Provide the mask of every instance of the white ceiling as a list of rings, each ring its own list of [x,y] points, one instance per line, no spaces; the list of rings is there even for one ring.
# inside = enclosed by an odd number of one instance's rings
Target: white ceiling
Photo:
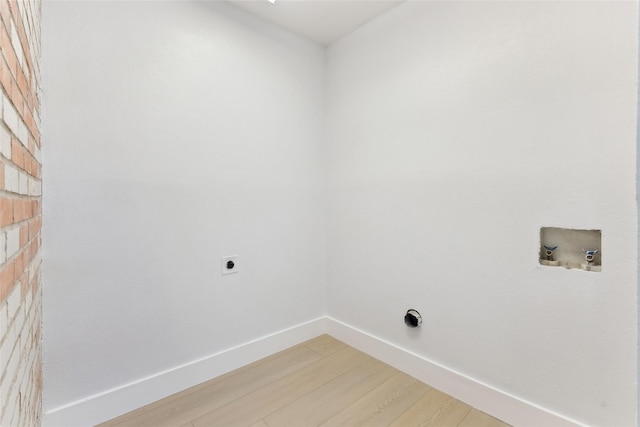
[[[362,25],[401,3],[406,0],[278,0],[273,4],[266,0],[228,0],[227,2],[297,34],[324,45],[329,45],[355,30]]]

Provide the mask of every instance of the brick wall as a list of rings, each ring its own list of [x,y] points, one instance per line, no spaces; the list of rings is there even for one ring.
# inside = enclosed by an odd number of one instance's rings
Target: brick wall
[[[41,239],[41,158],[39,125],[40,106],[39,69],[40,47],[40,0],[7,1],[0,0],[0,150],[0,405],[0,426],[32,426],[41,424],[41,346],[40,342],[41,306],[40,253]]]

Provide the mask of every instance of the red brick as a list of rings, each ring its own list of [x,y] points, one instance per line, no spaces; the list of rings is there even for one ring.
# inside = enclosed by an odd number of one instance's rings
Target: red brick
[[[25,116],[24,120],[27,127],[32,135],[36,135],[37,129],[36,124],[31,111],[32,106],[31,106],[29,101],[28,100],[29,107],[25,112]]]
[[[0,15],[3,19],[0,22],[0,43],[1,44],[3,51],[5,47],[10,46],[9,32],[8,28],[10,28],[9,20],[5,21],[3,15],[5,11],[4,10],[6,6],[4,2],[0,2]]]
[[[34,97],[33,93],[32,88],[28,86],[28,90],[25,96],[26,108],[27,110],[32,111],[34,106]],[[28,80],[28,75],[27,78],[27,84],[29,83]]]
[[[13,223],[13,199],[0,198],[0,227],[8,225]]]
[[[38,253],[37,237],[38,239],[40,234],[36,234],[36,240],[33,241],[29,243],[30,251],[30,255],[29,264],[31,264],[36,257]]]
[[[33,217],[33,206],[31,202],[31,200],[25,200],[23,201],[24,205],[24,216],[23,220],[25,220],[29,219]]]
[[[36,218],[29,223],[29,240],[32,240],[37,234],[40,231],[42,222],[40,218]]]
[[[21,21],[20,12],[19,14],[18,5],[18,1],[16,0],[8,0],[9,5],[13,21],[17,23],[17,22]]]
[[[0,83],[6,92],[9,93],[11,89],[12,79],[11,72],[6,60],[5,60],[4,56],[0,56]],[[4,33],[1,29],[0,34]]]
[[[25,149],[24,154],[24,168],[23,166],[24,171],[31,175],[32,167],[31,165],[32,161],[30,153],[27,152],[29,151]]]
[[[11,142],[12,148],[12,159],[13,163],[21,169],[24,169],[24,150],[22,145],[17,139],[13,138]]]
[[[24,273],[25,267],[25,254],[24,252],[20,252],[18,256],[15,258],[14,263],[14,281],[19,279],[22,275]]]
[[[0,17],[2,17],[3,22],[3,26],[7,27],[10,25],[11,19],[11,13],[9,4],[5,1],[1,1],[0,4]]]
[[[30,200],[24,200],[24,218],[22,219],[26,220],[29,219],[33,217],[33,205]]]
[[[15,79],[12,80],[11,89],[10,99],[18,113],[19,117],[23,117],[24,111],[24,103],[22,95],[18,86]]]
[[[21,45],[23,49],[26,61],[25,66],[30,66],[31,64],[30,58],[31,58],[30,50],[30,46],[27,37],[24,25],[20,18],[17,23],[17,31]]]
[[[26,247],[27,244],[29,240],[29,228],[28,224],[26,224],[20,227],[19,238],[19,243],[21,248]]]
[[[23,206],[23,201],[19,199],[14,199],[13,202],[13,222],[16,223],[22,220],[23,219],[24,211]]]
[[[0,303],[3,302],[10,293],[14,286],[15,281],[14,276],[14,261],[4,266],[0,274]]]
[[[29,212],[32,212],[32,206],[30,200],[15,199],[13,205],[13,219],[15,224],[26,219],[30,218]]]
[[[37,161],[34,158],[34,161],[32,163],[32,175],[36,178],[40,179],[41,177],[41,168]]]
[[[17,78],[17,85],[19,88],[21,92],[23,97],[26,99],[28,94],[28,87],[27,83],[26,78],[22,70],[21,69],[18,73]]]
[[[4,32],[5,41],[3,45],[2,44],[2,49],[12,76],[15,77],[17,73],[18,65],[18,61],[12,45],[11,45],[8,33]]]
[[[24,274],[20,280],[19,282],[20,284],[21,295],[21,299],[24,299],[29,289],[28,274]]]

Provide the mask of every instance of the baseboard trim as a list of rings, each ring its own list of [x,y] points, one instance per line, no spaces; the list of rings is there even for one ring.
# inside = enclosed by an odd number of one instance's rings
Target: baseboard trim
[[[326,333],[326,317],[321,317],[226,350],[153,375],[136,381],[45,412],[42,423],[43,427],[53,427],[92,426],[116,417],[241,367],[320,335]]]
[[[328,317],[321,317],[220,352],[130,383],[45,412],[42,423],[43,427],[59,427],[92,426],[116,417],[251,363],[305,341],[326,333],[345,343],[370,355],[478,409],[488,413],[512,425],[520,427],[574,427],[584,425],[576,421],[555,413],[490,386],[338,320]]]
[[[343,342],[402,371],[427,384],[509,424],[520,427],[574,427],[583,425],[576,421],[560,415],[487,385],[409,351],[335,319],[327,316],[326,327],[326,333]]]

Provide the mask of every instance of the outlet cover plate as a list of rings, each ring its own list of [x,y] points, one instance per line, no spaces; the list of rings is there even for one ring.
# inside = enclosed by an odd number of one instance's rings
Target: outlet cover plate
[[[239,272],[239,256],[235,255],[231,256],[226,256],[221,258],[221,274],[224,275],[231,274]],[[232,265],[231,269],[229,267]]]

